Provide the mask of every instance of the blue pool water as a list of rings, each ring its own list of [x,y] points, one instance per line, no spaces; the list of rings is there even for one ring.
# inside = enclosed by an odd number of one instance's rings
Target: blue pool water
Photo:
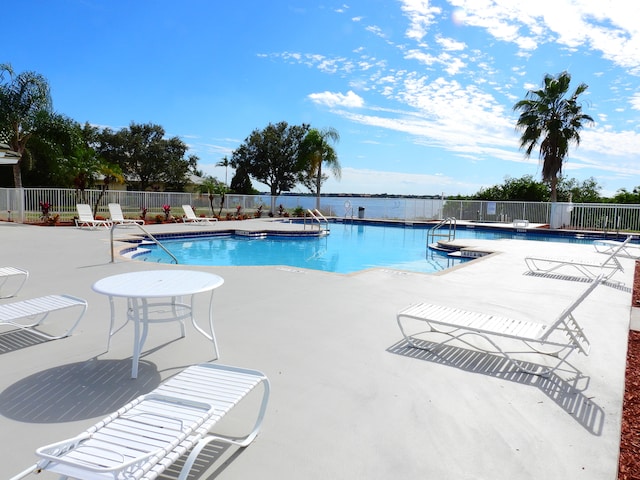
[[[198,236],[174,238],[159,238],[163,245],[174,255],[182,265],[243,266],[278,265],[319,270],[346,274],[370,268],[384,268],[426,273],[431,273],[452,267],[466,260],[455,259],[426,248],[428,228],[364,224],[345,224],[331,224],[331,235],[320,237],[280,237],[250,238],[238,236]],[[551,235],[527,235],[510,231],[503,231],[458,228],[456,239],[467,238],[496,239],[511,238],[582,243],[591,243],[593,239]],[[134,257],[141,260],[165,263],[172,263],[170,257],[155,245],[145,246],[151,252]]]

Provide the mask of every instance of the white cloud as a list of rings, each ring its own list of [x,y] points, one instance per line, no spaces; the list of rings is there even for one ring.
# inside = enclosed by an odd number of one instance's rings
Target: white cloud
[[[413,59],[417,61],[426,65],[431,65],[437,62],[438,60],[436,56],[427,53],[419,50],[414,49],[406,52],[405,59]]]
[[[412,144],[443,150],[470,161],[496,160],[525,164],[539,164],[536,153],[527,159],[518,148],[518,133],[515,129],[515,115],[510,107],[528,91],[540,88],[540,84],[531,84],[530,64],[519,61],[504,68],[496,61],[502,48],[469,49],[468,45],[455,37],[429,32],[429,28],[443,12],[425,0],[401,0],[402,9],[409,22],[405,35],[416,43],[396,44],[397,52],[409,63],[397,64],[391,55],[376,54],[383,60],[366,55],[375,45],[353,51],[355,58],[328,58],[321,55],[298,55],[297,61],[329,73],[352,73],[347,78],[350,90],[346,94],[327,91],[307,96],[316,104],[328,107],[332,113],[354,123],[410,135]],[[623,8],[615,2],[602,6],[602,2],[582,0],[553,0],[554,8],[550,8],[546,0],[448,0],[456,9],[454,22],[484,30],[499,41],[515,45],[520,51],[510,53],[535,59],[534,50],[546,43],[561,54],[583,47],[576,59],[593,58],[595,49],[605,58],[640,75],[640,27],[627,17],[640,8],[640,1]],[[640,135],[635,132],[636,124],[625,125],[626,131],[617,131],[609,123],[597,130],[586,128],[579,148],[571,148],[567,169],[589,172],[607,171],[630,176],[640,174],[640,163],[636,154],[640,149]],[[628,109],[640,110],[640,92],[633,80],[625,83],[611,81],[610,88],[617,97],[625,95]],[[384,35],[381,27],[361,27],[393,46],[391,34]],[[589,113],[602,123],[613,122],[616,116],[594,111]],[[367,105],[355,92],[372,92]],[[604,68],[598,76],[611,75],[610,69]],[[356,112],[349,110],[355,107],[364,109]],[[567,53],[568,62],[576,61]]]
[[[465,25],[484,28],[496,39],[517,44],[523,51],[536,49],[538,43],[537,39],[538,35],[531,33],[527,35],[520,31],[521,26],[528,24],[530,32],[539,32],[536,22],[527,12],[525,3],[520,0],[489,0],[482,2],[475,0],[450,0],[451,4],[459,9],[457,15],[463,21]]]
[[[313,93],[307,96],[315,103],[331,107],[338,107],[356,108],[364,106],[364,99],[352,91],[348,91],[346,95],[341,93],[337,93],[326,91],[321,93]]]
[[[594,153],[593,158],[601,157],[604,155],[609,158],[613,156],[625,159],[630,159],[640,168],[638,161],[638,152],[640,152],[640,133],[631,130],[614,132],[601,128],[597,129],[585,129],[581,134],[581,141],[579,149]],[[604,159],[602,163],[607,163]]]
[[[441,9],[437,7],[429,7],[429,0],[402,0],[401,3],[402,4],[401,9],[408,17],[410,21],[410,24],[406,32],[407,37],[414,40],[419,41],[426,35],[429,26],[435,22],[435,16],[441,12]]]
[[[454,57],[445,53],[444,53],[439,56],[439,60],[444,66],[445,71],[452,76],[458,74],[467,64],[459,58]]]
[[[368,32],[372,33],[377,36],[383,38],[385,38],[385,36],[381,28],[377,26],[368,26],[365,28]]]
[[[637,20],[640,16],[640,2],[621,1],[605,2],[598,0],[563,0],[543,1],[517,0],[488,0],[481,2],[474,0],[449,0],[456,9],[456,20],[466,25],[483,28],[496,39],[515,44],[524,51],[531,51],[537,48],[538,44],[554,42],[571,49],[586,46],[600,52],[603,57],[636,74],[640,74],[640,25]]]
[[[417,49],[406,51],[405,59],[411,60],[415,60],[423,64],[430,66],[437,64],[441,65],[448,74],[453,76],[461,72],[467,64],[459,58],[453,56],[448,53],[444,52],[437,56],[428,53]]]
[[[437,36],[436,41],[444,50],[451,51],[461,51],[466,48],[466,44],[451,38],[445,38],[441,36]]]

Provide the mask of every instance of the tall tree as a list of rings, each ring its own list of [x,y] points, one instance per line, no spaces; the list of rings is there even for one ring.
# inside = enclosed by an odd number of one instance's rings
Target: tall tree
[[[251,180],[248,174],[244,165],[241,164],[236,167],[235,175],[232,178],[231,183],[229,189],[232,193],[238,194],[249,195],[256,193],[255,189],[253,188]]]
[[[473,199],[493,201],[512,201],[545,202],[549,200],[549,190],[547,185],[540,181],[536,181],[532,175],[525,175],[520,178],[505,177],[505,183],[482,189],[474,195]]]
[[[66,166],[66,160],[75,150],[81,142],[81,127],[77,122],[63,115],[52,113],[42,115],[38,122],[37,128],[29,140],[28,148],[23,154],[21,170],[22,181],[24,185],[33,186],[50,186],[65,187],[69,186],[68,172]]]
[[[600,192],[602,188],[594,177],[590,177],[581,182],[574,178],[566,178],[563,176],[558,180],[557,191],[559,201],[578,203],[597,203],[603,201]]]
[[[323,164],[327,165],[336,178],[340,180],[341,174],[341,168],[336,151],[331,144],[331,142],[338,142],[340,138],[339,133],[333,127],[330,127],[320,130],[312,128],[307,133],[302,143],[300,159],[304,166],[299,179],[311,192],[316,195],[316,209],[320,209],[320,197],[322,184],[328,179],[328,175],[324,174],[322,168]]]
[[[162,183],[168,190],[181,190],[188,181],[188,175],[196,171],[198,157],[194,156],[184,157],[188,149],[187,145],[177,137],[166,139],[164,130],[161,126],[153,124],[141,124],[131,123],[129,127],[116,132],[106,129],[101,132],[98,154],[109,163],[119,165],[127,182],[140,190],[145,190],[151,187],[157,187]]]
[[[22,157],[25,153],[29,141],[37,130],[39,124],[48,117],[52,110],[52,104],[48,82],[43,76],[35,72],[27,71],[16,75],[10,64],[0,64],[0,136],[8,143],[12,150],[18,153],[21,157],[13,167],[14,187],[22,188],[21,164]]]
[[[302,167],[299,161],[300,149],[301,144],[309,128],[307,124],[290,126],[287,122],[283,121],[276,124],[270,124],[262,130],[254,130],[251,134],[232,154],[231,164],[235,169],[243,168],[249,176],[270,187],[271,194],[274,198],[284,192],[289,191],[297,184],[298,175]]]
[[[640,186],[635,186],[631,192],[630,192],[625,188],[618,189],[616,193],[612,199],[612,203],[632,204],[636,203],[640,203]]]
[[[549,182],[551,187],[551,201],[555,202],[557,198],[557,186],[558,176],[562,171],[562,165],[568,153],[570,143],[580,144],[580,131],[585,123],[593,123],[593,118],[582,112],[582,106],[578,101],[578,97],[589,87],[582,82],[569,97],[564,97],[569,90],[571,78],[569,72],[562,72],[557,76],[545,75],[542,89],[528,91],[524,99],[516,103],[513,108],[521,112],[515,127],[522,132],[520,140],[520,148],[526,148],[525,153],[528,158],[535,147],[539,145],[539,155],[542,162],[542,175],[543,181]]]
[[[227,157],[225,155],[222,160],[216,163],[216,166],[223,167],[225,167],[225,186],[228,186],[228,168],[231,164],[231,163]]]

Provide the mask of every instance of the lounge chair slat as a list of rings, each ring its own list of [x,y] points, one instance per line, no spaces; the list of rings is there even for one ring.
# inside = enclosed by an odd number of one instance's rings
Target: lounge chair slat
[[[431,332],[447,335],[448,339],[439,344],[444,344],[454,339],[459,341],[476,349],[481,349],[477,345],[469,343],[462,337],[472,334],[485,338],[493,348],[522,370],[532,373],[546,375],[556,370],[561,364],[565,363],[568,356],[572,351],[577,350],[588,356],[590,349],[590,344],[582,329],[573,315],[574,311],[606,276],[600,274],[590,284],[550,325],[546,324],[484,313],[466,311],[455,307],[425,303],[420,303],[409,305],[397,313],[397,322],[405,339],[411,347],[426,349],[435,348],[425,346],[406,332],[404,324],[409,320],[427,323],[429,329],[421,335],[427,335]],[[551,355],[558,358],[558,363],[553,367],[539,371],[528,370],[523,363],[512,358],[506,350],[502,348],[499,341],[500,337],[521,341],[531,353]]]
[[[612,253],[617,250],[616,256],[631,258],[636,260],[640,259],[640,244],[628,242],[627,243],[613,240],[595,240],[593,244],[596,252],[610,255]],[[631,236],[628,237],[632,240]]]
[[[189,457],[183,463],[181,478],[186,478],[202,447],[214,439],[245,447],[254,439],[260,429],[268,401],[270,389],[268,380],[261,372],[217,364],[203,364],[190,367],[158,387],[151,393],[137,398],[88,429],[77,437],[40,448],[36,452],[42,459],[35,467],[73,478],[94,479],[155,479],[179,458],[190,451]],[[262,400],[253,430],[243,438],[231,438],[213,434],[212,429],[227,412],[258,385],[263,385]],[[29,474],[23,472],[16,480]]]
[[[0,298],[7,298],[15,296],[21,290],[29,276],[29,271],[10,266],[0,267]],[[9,291],[4,291],[4,286],[9,282],[16,285]],[[16,281],[10,280],[13,277],[23,277]]]
[[[628,236],[625,241],[620,243],[617,247],[613,248],[608,251],[608,257],[602,261],[596,258],[590,259],[539,257],[525,257],[525,263],[531,273],[541,275],[557,274],[568,273],[572,275],[593,280],[600,275],[604,275],[604,280],[608,280],[618,271],[624,271],[623,267],[617,257],[624,252],[632,237]]]
[[[22,329],[28,329],[34,333],[48,339],[55,339],[70,335],[73,331],[84,314],[87,308],[87,302],[83,299],[67,295],[48,295],[46,296],[33,298],[0,305],[0,326],[5,325]],[[49,335],[33,328],[38,325],[52,312],[74,307],[80,307],[80,314],[71,327],[64,334],[56,336]]]
[[[109,220],[98,220],[94,219],[92,210],[90,205],[86,204],[77,204],[76,207],[78,215],[78,218],[75,219],[75,223],[78,228],[88,227],[94,229],[101,226],[108,229],[112,226],[112,222]]]
[[[142,219],[129,219],[124,217],[121,207],[119,203],[109,203],[108,206],[110,214],[110,220],[113,224],[120,225],[131,225],[135,224],[140,225],[144,225],[145,221]]]
[[[214,217],[197,217],[193,209],[190,205],[181,205],[184,212],[183,222],[185,223],[189,222],[194,223],[201,225],[206,225],[218,221],[218,219]]]

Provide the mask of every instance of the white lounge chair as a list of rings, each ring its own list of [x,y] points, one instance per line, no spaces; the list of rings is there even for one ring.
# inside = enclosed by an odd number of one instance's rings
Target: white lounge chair
[[[144,220],[140,219],[129,219],[124,217],[120,204],[116,203],[109,203],[108,206],[110,214],[110,219],[113,224],[122,225],[133,224],[144,225]]]
[[[90,205],[86,204],[76,204],[77,209],[78,217],[75,221],[77,228],[87,227],[92,228],[96,228],[101,226],[107,228],[111,228],[112,222],[108,220],[98,220],[94,219],[92,211]]]
[[[589,355],[590,344],[573,313],[577,308],[602,280],[600,275],[550,324],[515,319],[484,313],[466,311],[453,307],[424,303],[413,304],[398,312],[397,321],[403,336],[411,347],[432,350],[456,340],[476,350],[500,354],[520,370],[531,374],[547,376],[559,368],[574,350]],[[555,366],[529,368],[525,362],[514,357],[515,353],[521,355],[527,354],[542,355],[554,358]],[[473,343],[462,338],[468,335],[478,336],[486,340],[493,349],[479,347],[479,343]],[[406,324],[410,321],[421,326],[420,333],[408,334]],[[437,334],[446,335],[446,339],[439,343],[430,343],[426,339]],[[508,350],[508,345],[514,339],[519,346],[517,352]],[[428,326],[424,332],[424,324]]]
[[[617,250],[616,255],[620,257],[632,258],[637,260],[640,259],[640,244],[632,243],[630,242],[634,238],[630,235],[627,239],[630,243],[611,240],[594,240],[594,247],[597,252],[606,254],[610,254]]]
[[[190,205],[181,205],[185,215],[183,219],[184,223],[191,222],[202,224],[207,224],[218,221],[218,219],[214,217],[197,217],[194,211]]]
[[[38,463],[11,479],[17,480],[39,471],[48,471],[59,474],[62,478],[95,479],[156,479],[180,458],[188,453],[179,475],[178,480],[186,480],[195,461],[204,447],[212,441],[217,440],[243,447],[251,443],[259,431],[267,406],[270,388],[268,380],[262,372],[217,364],[209,363],[189,367],[148,394],[139,397],[76,437],[37,449],[35,454],[41,458]],[[213,427],[236,405],[259,384],[263,386],[262,399],[253,429],[246,437],[239,438],[212,434]]]
[[[7,326],[22,329],[27,329],[31,332],[47,339],[58,339],[71,335],[74,330],[87,309],[87,302],[83,299],[67,295],[50,295],[9,303],[0,304],[0,326]],[[61,335],[51,335],[43,332],[35,328],[41,324],[52,312],[75,307],[80,308],[80,313],[70,327]]]
[[[29,275],[28,271],[19,268],[8,266],[0,267],[0,298],[7,298],[15,296],[18,293],[25,283]],[[5,285],[13,287],[7,291],[3,290]]]
[[[593,279],[603,273],[605,281],[609,279],[618,271],[623,271],[623,267],[619,261],[617,256],[622,249],[626,247],[631,238],[629,237],[612,251],[604,261],[599,261],[595,259],[556,258],[542,257],[526,257],[525,262],[531,273],[544,275],[553,274],[560,275],[568,273],[582,278]]]

